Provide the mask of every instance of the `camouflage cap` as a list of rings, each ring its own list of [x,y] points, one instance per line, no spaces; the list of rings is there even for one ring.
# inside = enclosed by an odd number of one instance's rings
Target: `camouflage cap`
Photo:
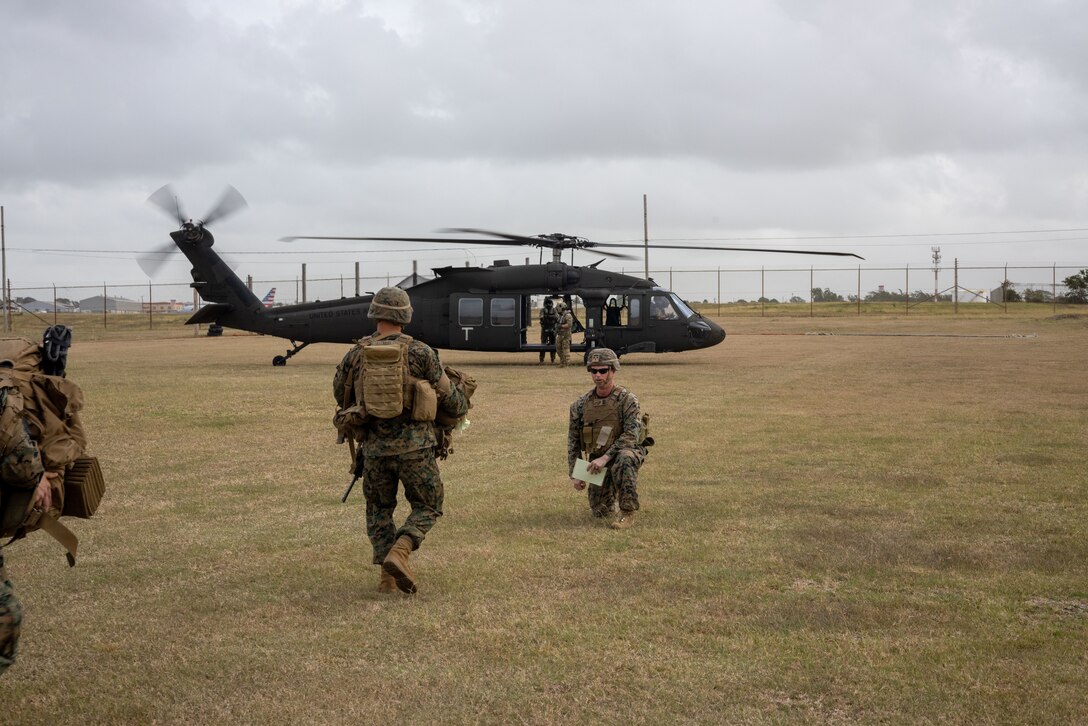
[[[408,293],[399,287],[385,287],[378,291],[372,298],[367,314],[369,319],[382,320],[401,325],[410,324],[413,311]]]
[[[556,309],[561,311],[566,309],[566,305],[564,301],[560,300],[556,302],[555,307]]]
[[[606,365],[610,367],[615,371],[619,371],[620,365],[619,358],[613,350],[608,348],[595,348],[587,355],[587,369]]]

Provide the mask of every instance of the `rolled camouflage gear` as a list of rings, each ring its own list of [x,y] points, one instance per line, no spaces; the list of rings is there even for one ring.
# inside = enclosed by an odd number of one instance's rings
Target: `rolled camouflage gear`
[[[613,350],[606,348],[595,348],[587,355],[587,370],[593,367],[608,366],[613,370],[617,372],[620,368],[620,363],[618,357]]]
[[[368,318],[386,321],[401,325],[408,325],[411,321],[413,311],[409,296],[404,290],[397,287],[384,287],[373,296],[368,311]]]

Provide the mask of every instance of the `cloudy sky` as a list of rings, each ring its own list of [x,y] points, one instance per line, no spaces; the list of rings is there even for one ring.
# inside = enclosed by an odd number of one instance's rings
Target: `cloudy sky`
[[[479,227],[530,235],[560,231],[604,242],[641,241],[645,193],[652,241],[855,251],[872,266],[927,267],[933,245],[962,265],[1088,265],[1088,4],[1071,0],[881,0],[683,0],[651,2],[644,0],[279,0],[141,0],[4,0],[0,11],[0,205],[4,206],[8,269],[14,286],[147,282],[134,256],[161,247],[176,224],[144,201],[164,183],[172,182],[192,217],[208,210],[228,183],[242,192],[250,208],[215,225],[217,249],[255,279],[295,278],[303,261],[312,276],[351,274],[357,260],[367,275],[404,274],[416,258],[422,267],[538,257],[536,250],[419,246],[407,251],[386,243],[281,243],[282,235],[425,235],[446,227]],[[650,268],[831,265],[830,258],[724,253],[651,254]],[[186,263],[166,264],[155,279],[187,281]],[[641,270],[642,259],[604,266]]]

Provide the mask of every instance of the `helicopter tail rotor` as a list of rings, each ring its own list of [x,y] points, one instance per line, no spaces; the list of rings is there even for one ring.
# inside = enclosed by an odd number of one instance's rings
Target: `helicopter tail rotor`
[[[161,209],[170,217],[176,219],[181,229],[186,230],[186,237],[192,240],[197,240],[203,238],[203,230],[214,222],[225,218],[246,207],[247,202],[234,186],[228,185],[216,203],[203,219],[194,223],[186,214],[179,197],[171,184],[166,184],[150,195],[147,202]],[[150,251],[145,255],[137,258],[137,262],[148,277],[154,277],[179,251],[175,243],[171,243]]]

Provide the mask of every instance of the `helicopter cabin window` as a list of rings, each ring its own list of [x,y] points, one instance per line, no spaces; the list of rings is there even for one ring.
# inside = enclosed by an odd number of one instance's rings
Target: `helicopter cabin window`
[[[651,319],[656,320],[677,320],[679,316],[670,298],[665,295],[652,295],[650,305],[651,309],[650,314]]]
[[[641,297],[633,297],[628,300],[628,326],[635,327],[639,326],[641,323]]]
[[[483,300],[479,298],[463,298],[458,301],[458,322],[461,327],[478,327],[483,325]]]
[[[491,300],[491,326],[513,326],[515,323],[515,300],[512,298],[495,298]]]

